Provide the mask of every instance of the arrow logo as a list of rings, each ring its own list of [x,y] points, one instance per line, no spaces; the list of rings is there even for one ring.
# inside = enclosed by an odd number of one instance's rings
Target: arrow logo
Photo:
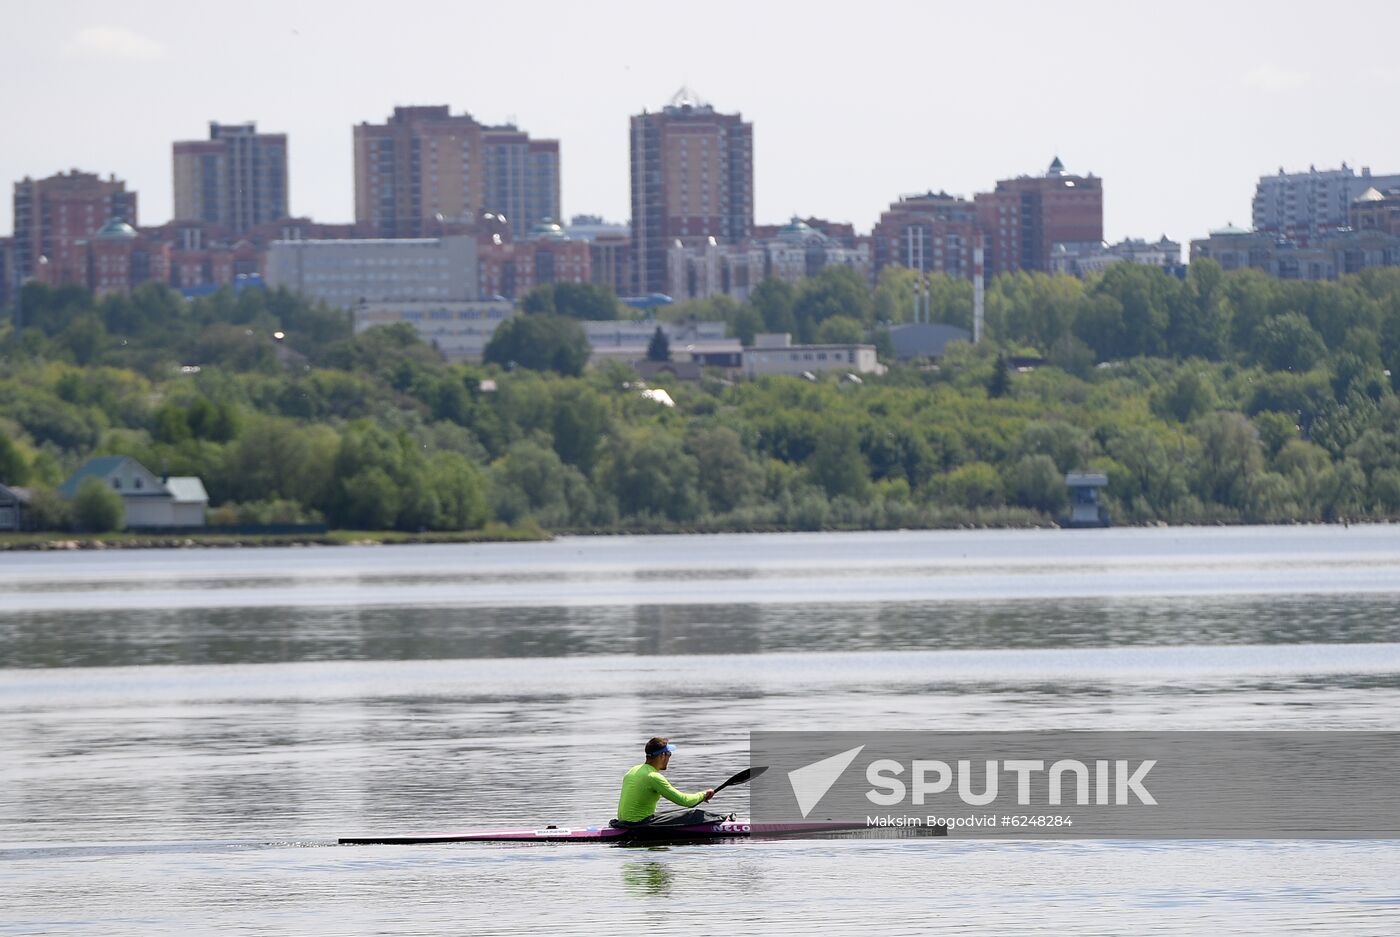
[[[801,813],[804,819],[808,816],[865,746],[863,745],[788,772],[788,776]]]

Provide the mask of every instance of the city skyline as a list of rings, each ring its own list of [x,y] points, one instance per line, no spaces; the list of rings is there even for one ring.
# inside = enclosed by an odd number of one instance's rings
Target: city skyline
[[[403,106],[445,104],[491,125],[513,121],[536,137],[560,140],[564,214],[592,214],[625,222],[629,211],[628,118],[658,109],[685,84],[724,113],[741,113],[754,127],[755,220],[770,224],[798,214],[848,222],[866,234],[892,199],[932,189],[969,197],[1000,179],[1039,174],[1057,154],[1070,172],[1104,178],[1104,239],[1169,236],[1184,242],[1226,223],[1247,226],[1259,176],[1346,164],[1383,173],[1400,169],[1400,127],[1375,115],[1375,102],[1400,89],[1400,67],[1360,62],[1343,46],[1319,43],[1301,4],[1270,7],[1267,20],[1253,8],[1180,3],[1172,14],[1094,2],[1045,7],[1010,2],[971,10],[944,4],[873,3],[852,23],[803,6],[710,4],[702,16],[623,3],[606,23],[563,4],[539,10],[411,4],[399,29],[375,25],[372,6],[249,3],[246,16],[211,35],[197,11],[161,1],[121,10],[81,1],[12,11],[0,45],[0,81],[26,92],[4,97],[6,144],[0,151],[0,179],[7,184],[76,169],[122,179],[140,196],[142,225],[160,224],[172,216],[171,144],[198,138],[210,122],[252,122],[289,138],[290,212],[332,224],[354,218],[352,127]],[[1400,25],[1400,13],[1385,3],[1338,3],[1332,11],[1358,30]],[[0,234],[12,231],[11,199],[0,200]]]

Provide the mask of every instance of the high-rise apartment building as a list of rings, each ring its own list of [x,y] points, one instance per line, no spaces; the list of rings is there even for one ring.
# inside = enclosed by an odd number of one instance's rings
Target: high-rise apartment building
[[[1311,166],[1307,172],[1287,173],[1281,168],[1276,176],[1260,176],[1252,205],[1254,230],[1280,235],[1306,244],[1308,239],[1348,227],[1351,204],[1371,187],[1381,191],[1400,186],[1400,175],[1373,176],[1369,167],[1363,167],[1360,176],[1344,163],[1339,170],[1320,170]]]
[[[124,182],[112,176],[103,181],[98,175],[75,170],[40,180],[25,178],[14,185],[13,276],[21,280],[34,275],[40,257],[46,258],[46,280],[55,283],[71,282],[81,283],[86,281],[86,250],[79,247],[114,218],[134,227],[137,220],[137,193],[127,191]]]
[[[986,272],[988,276],[1021,270],[1050,273],[1053,247],[1057,242],[1073,246],[1101,246],[1103,239],[1103,199],[1102,180],[1092,175],[1080,176],[1068,174],[1057,156],[1043,176],[1027,176],[998,181],[993,192],[975,194],[974,200],[986,247]]]
[[[686,246],[703,243],[707,237],[733,244],[752,234],[754,205],[752,125],[736,114],[721,114],[683,87],[660,112],[634,115],[630,123],[632,229],[635,291],[639,295],[668,290],[668,251],[679,241]]]
[[[485,165],[482,210],[504,215],[515,237],[520,238],[542,223],[561,222],[559,141],[555,140],[531,140],[529,135],[510,125],[482,128],[481,145]]]
[[[356,223],[367,233],[382,237],[418,237],[438,232],[440,225],[474,224],[485,211],[505,216],[513,232],[525,233],[541,222],[557,220],[561,211],[559,141],[532,139],[512,125],[485,127],[468,114],[452,115],[445,106],[398,107],[384,124],[362,123],[354,128],[354,151]]]
[[[173,148],[174,221],[213,223],[235,234],[241,234],[254,227],[288,217],[288,147],[286,134],[258,134],[255,123],[227,124],[210,122],[208,140],[175,142]]]

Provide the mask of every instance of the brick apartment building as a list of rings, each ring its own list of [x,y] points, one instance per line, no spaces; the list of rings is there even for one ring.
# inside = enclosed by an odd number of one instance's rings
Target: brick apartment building
[[[975,194],[971,201],[942,192],[901,198],[883,213],[872,234],[875,271],[890,264],[966,278],[973,277],[974,250],[979,237],[983,243],[985,276],[1017,271],[1051,272],[1056,243],[1076,252],[1103,247],[1103,201],[1102,180],[1092,175],[1082,176],[1068,174],[1057,156],[1043,176],[1025,176],[998,181],[993,192]]]
[[[965,199],[942,192],[902,197],[881,215],[872,232],[872,258],[876,272],[891,263],[921,272],[938,273],[961,278],[971,278],[974,260],[973,252],[979,232],[977,206]]]
[[[504,217],[516,232],[527,231],[540,222],[557,220],[561,213],[559,141],[532,139],[513,125],[484,126],[468,114],[452,115],[445,106],[398,107],[384,124],[361,123],[354,128],[355,221],[366,235],[378,237],[418,237],[433,234],[435,224],[475,224],[484,212]]]
[[[84,283],[87,278],[87,250],[81,246],[112,219],[134,226],[137,222],[137,194],[127,190],[124,182],[112,176],[103,181],[97,174],[74,170],[38,180],[27,177],[14,184],[13,206],[14,230],[11,252],[14,269],[8,272],[16,282],[35,276],[51,283]]]
[[[559,283],[593,283],[591,266],[593,253],[591,241],[572,239],[557,222],[538,225],[524,237],[508,242],[497,239],[482,240],[478,246],[480,292],[485,298],[498,296],[513,300],[518,299],[535,286]]]
[[[750,238],[753,227],[754,191],[752,126],[738,114],[722,114],[683,87],[660,112],[635,115],[630,119],[633,291],[637,296],[669,291],[668,251],[679,241],[682,245],[703,245],[709,237],[730,244]]]
[[[1025,176],[997,182],[993,192],[975,194],[974,201],[986,248],[986,272],[988,276],[1021,270],[1050,273],[1053,248],[1059,242],[1075,248],[1087,245],[1098,246],[1103,242],[1103,203],[1102,180],[1092,175],[1078,176],[1067,174],[1062,163],[1056,156],[1044,176]]]

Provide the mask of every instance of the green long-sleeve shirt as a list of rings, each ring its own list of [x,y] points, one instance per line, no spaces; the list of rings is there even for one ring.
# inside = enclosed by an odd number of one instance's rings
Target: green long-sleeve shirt
[[[695,807],[704,801],[704,792],[692,793],[681,793],[669,782],[661,771],[645,762],[630,769],[624,776],[617,811],[617,819],[626,822],[636,822],[646,819],[655,813],[659,798],[663,797],[683,807]]]

